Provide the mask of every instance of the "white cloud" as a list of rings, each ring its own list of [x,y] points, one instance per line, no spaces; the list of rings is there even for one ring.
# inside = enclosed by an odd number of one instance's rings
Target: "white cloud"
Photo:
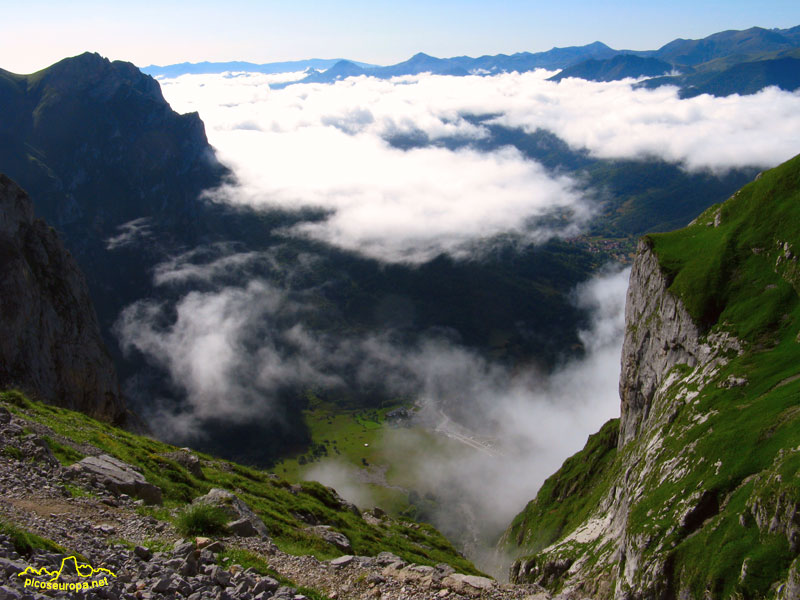
[[[239,184],[222,190],[216,197],[253,206],[295,208],[311,205],[329,212],[326,220],[296,227],[293,231],[389,261],[424,261],[439,252],[464,253],[473,240],[509,231],[530,236],[534,241],[554,234],[571,235],[591,216],[593,202],[581,194],[574,180],[549,174],[539,165],[509,147],[485,153],[470,149],[452,150],[439,145],[401,151],[386,141],[401,134],[430,140],[486,138],[488,130],[468,117],[472,115],[494,115],[493,122],[530,131],[549,129],[575,149],[585,148],[599,158],[656,157],[684,164],[686,168],[720,170],[744,166],[773,166],[800,151],[800,96],[772,88],[747,97],[678,99],[676,88],[632,89],[632,80],[600,83],[568,78],[558,83],[546,81],[547,71],[491,76],[452,77],[425,75],[379,80],[363,76],[330,84],[298,84],[274,91],[268,87],[276,76],[254,74],[185,76],[161,81],[166,97],[178,111],[198,110],[221,159],[234,168]],[[566,225],[555,232],[534,224],[531,219],[555,210],[568,208]]]
[[[386,137],[423,131],[431,137],[481,137],[485,131],[459,116],[457,105],[434,112],[420,97],[445,92],[447,81],[436,79],[383,81],[362,77],[330,85],[297,85],[273,91],[259,75],[231,79],[218,76],[188,76],[162,82],[166,95],[177,110],[198,110],[206,123],[210,140],[218,150],[221,159],[233,167],[240,185],[224,188],[217,196],[230,201],[265,207],[276,206],[294,208],[313,205],[330,213],[325,221],[297,226],[293,231],[383,259],[419,262],[445,251],[458,256],[474,240],[511,230],[535,240],[558,233],[574,234],[591,213],[591,203],[581,196],[571,178],[549,175],[539,164],[526,159],[511,147],[489,152],[428,147],[404,151],[390,146]],[[536,227],[531,220],[559,209],[566,210],[571,218],[560,226]]]

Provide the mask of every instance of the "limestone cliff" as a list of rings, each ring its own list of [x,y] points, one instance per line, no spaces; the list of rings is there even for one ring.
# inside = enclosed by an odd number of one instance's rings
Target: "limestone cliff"
[[[559,597],[631,600],[683,598],[797,598],[800,538],[800,425],[798,361],[800,357],[800,320],[797,259],[792,244],[800,196],[800,156],[741,190],[725,204],[711,208],[684,231],[650,236],[640,242],[632,271],[626,306],[626,327],[620,384],[621,418],[608,424],[544,484],[538,495],[512,523],[500,544],[519,556],[511,568],[512,581],[540,583]]]
[[[6,176],[0,174],[0,329],[0,385],[22,387],[50,403],[74,409],[108,421],[120,421],[125,413],[125,405],[121,397],[114,367],[103,343],[84,277],[52,228],[34,217],[32,204],[25,192]]]

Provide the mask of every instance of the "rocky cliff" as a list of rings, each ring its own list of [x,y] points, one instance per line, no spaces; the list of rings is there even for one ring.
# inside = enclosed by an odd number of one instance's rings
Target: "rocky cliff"
[[[65,249],[54,230],[35,217],[31,201],[22,189],[4,175],[0,174],[0,330],[0,385],[22,387],[50,403],[78,410],[107,421],[119,421],[124,417],[125,408],[112,362],[103,344],[85,280],[75,261]]]
[[[673,598],[797,598],[800,543],[800,418],[797,364],[800,359],[797,261],[794,248],[800,196],[800,156],[771,171],[676,233],[647,236],[639,245],[628,292],[620,390],[621,418],[610,422],[544,484],[538,495],[512,523],[500,544],[518,557],[511,569],[512,581],[540,583],[560,598],[668,599]]]

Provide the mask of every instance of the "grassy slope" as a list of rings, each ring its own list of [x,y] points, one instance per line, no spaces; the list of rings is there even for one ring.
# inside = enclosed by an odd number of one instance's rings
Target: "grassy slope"
[[[429,525],[385,519],[379,526],[369,525],[359,516],[343,508],[327,488],[315,482],[303,482],[298,492],[288,482],[272,474],[201,454],[204,478],[198,479],[166,455],[177,450],[174,446],[128,432],[90,418],[80,413],[31,401],[15,391],[0,392],[0,399],[11,411],[24,418],[50,427],[55,433],[50,442],[55,455],[66,465],[82,458],[77,445],[87,443],[139,468],[148,480],[162,488],[165,509],[179,508],[214,487],[228,488],[249,504],[264,521],[274,542],[284,551],[296,554],[313,554],[322,560],[343,554],[340,550],[303,531],[306,524],[294,515],[307,514],[347,535],[356,554],[374,555],[382,551],[391,551],[410,561],[422,564],[448,563],[462,573],[479,573],[472,564],[460,555],[442,535]],[[151,509],[157,511],[159,517],[169,518],[169,510]]]
[[[731,360],[692,402],[678,408],[675,418],[660,433],[664,441],[658,461],[676,460],[672,467],[644,476],[643,496],[631,507],[627,534],[650,541],[646,551],[671,557],[673,578],[700,598],[706,590],[715,598],[740,593],[747,597],[768,597],[770,584],[783,578],[797,553],[791,550],[785,533],[758,526],[753,516],[760,511],[768,516],[800,505],[800,409],[799,405],[800,323],[800,274],[795,253],[800,251],[800,157],[796,157],[746,186],[725,203],[709,208],[693,225],[676,232],[648,237],[671,284],[669,290],[680,297],[695,320],[706,330],[728,330],[747,343],[745,352]],[[505,539],[518,554],[540,551],[542,546],[563,537],[592,512],[592,503],[623,477],[622,467],[632,455],[643,456],[648,438],[633,441],[614,457],[612,448],[603,456],[593,435],[585,449],[570,459],[550,478],[537,497],[513,523]],[[707,493],[706,510],[695,519],[682,520],[678,503],[700,489]],[[731,375],[747,378],[747,385],[731,388],[718,386]],[[667,393],[673,396],[692,386],[679,381]],[[551,493],[555,489],[576,488],[570,496]],[[685,476],[675,475],[681,465],[688,466]],[[745,563],[747,576],[740,576]],[[679,366],[685,375],[691,370]]]
[[[311,442],[307,451],[285,458],[274,466],[273,471],[290,482],[314,479],[316,470],[330,468],[349,473],[347,484],[361,500],[356,500],[364,508],[376,506],[396,517],[410,516],[418,520],[424,520],[425,509],[430,507],[430,499],[423,499],[426,493],[436,491],[427,488],[429,481],[420,481],[418,468],[430,456],[450,456],[463,453],[466,449],[462,444],[420,426],[411,425],[407,420],[395,421],[386,418],[387,413],[402,407],[412,413],[414,409],[407,403],[395,403],[378,408],[345,410],[333,403],[322,400],[309,393],[309,408],[303,411],[304,420],[311,436]]]

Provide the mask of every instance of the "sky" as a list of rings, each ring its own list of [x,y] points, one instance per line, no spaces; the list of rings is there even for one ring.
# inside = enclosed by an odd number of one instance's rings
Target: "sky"
[[[112,59],[127,60],[141,67],[185,62],[242,60],[259,63],[312,58],[346,58],[379,64],[395,64],[421,51],[437,56],[474,55],[547,50],[554,46],[582,45],[599,40],[615,48],[654,49],[678,37],[699,38],[724,29],[743,29],[753,26],[786,28],[800,24],[800,4],[794,0],[776,0],[754,3],[748,0],[655,2],[566,0],[561,3],[515,0],[501,2],[469,1],[414,1],[396,2],[351,0],[286,3],[277,1],[229,0],[223,3],[204,0],[143,1],[131,4],[96,0],[11,2],[3,0],[3,19],[0,25],[0,68],[21,74],[36,71],[65,57],[91,50]]]

